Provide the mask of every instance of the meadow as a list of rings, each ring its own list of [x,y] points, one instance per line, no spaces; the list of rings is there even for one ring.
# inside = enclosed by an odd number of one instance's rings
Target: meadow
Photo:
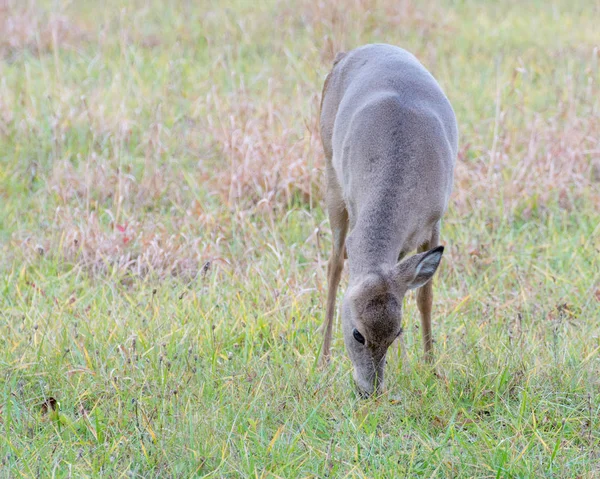
[[[0,477],[389,478],[393,477],[600,478],[600,5],[597,1],[355,0],[157,1],[0,0]],[[317,127],[321,86],[337,52],[372,42],[393,43],[413,52],[440,82],[456,111],[461,133],[452,201],[443,223],[441,241],[447,248],[434,286],[435,367],[423,365],[418,313],[413,294],[404,303],[407,358],[390,357],[384,395],[364,401],[356,396],[339,326],[335,329],[331,365],[318,368],[331,231],[323,209],[324,159]]]

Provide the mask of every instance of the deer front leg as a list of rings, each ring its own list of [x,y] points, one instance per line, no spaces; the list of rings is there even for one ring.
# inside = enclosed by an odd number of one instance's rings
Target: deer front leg
[[[431,325],[431,314],[433,298],[433,285],[431,280],[417,290],[417,304],[420,312],[424,350],[424,355],[426,362],[433,363],[433,341]],[[434,229],[430,242],[422,246],[418,251],[425,251],[438,246],[439,240],[439,224]]]
[[[327,199],[330,222],[333,236],[332,247],[332,253],[328,263],[328,290],[325,323],[324,340],[321,355],[321,364],[327,364],[330,358],[330,351],[337,292],[344,264],[345,250],[345,242],[348,226],[348,215],[344,204],[339,195],[335,195],[330,191]]]

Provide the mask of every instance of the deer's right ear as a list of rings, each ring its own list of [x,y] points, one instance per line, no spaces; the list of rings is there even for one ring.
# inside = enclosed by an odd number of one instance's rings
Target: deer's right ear
[[[406,285],[407,289],[413,289],[418,288],[426,284],[434,275],[440,263],[444,249],[442,245],[423,253],[417,254],[398,264],[395,269],[396,280]]]

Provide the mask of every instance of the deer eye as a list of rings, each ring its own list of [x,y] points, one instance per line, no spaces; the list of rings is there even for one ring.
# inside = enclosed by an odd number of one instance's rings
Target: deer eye
[[[362,344],[365,344],[365,339],[359,331],[355,328],[353,330],[353,336],[355,340]]]

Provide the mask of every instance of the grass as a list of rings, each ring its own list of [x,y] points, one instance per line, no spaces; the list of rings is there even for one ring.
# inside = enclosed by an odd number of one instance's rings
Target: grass
[[[346,3],[280,0],[219,2],[85,1],[0,0],[0,477],[600,477],[600,110],[598,5],[587,2],[359,1]],[[414,52],[437,77],[455,107],[461,131],[455,190],[441,233],[447,252],[435,287],[436,374],[422,364],[418,315],[412,296],[405,306],[409,368],[401,373],[400,358],[392,356],[385,395],[364,402],[356,398],[339,328],[335,335],[332,366],[317,369],[330,233],[323,207],[323,160],[316,120],[322,82],[336,52],[375,40],[398,44]]]

